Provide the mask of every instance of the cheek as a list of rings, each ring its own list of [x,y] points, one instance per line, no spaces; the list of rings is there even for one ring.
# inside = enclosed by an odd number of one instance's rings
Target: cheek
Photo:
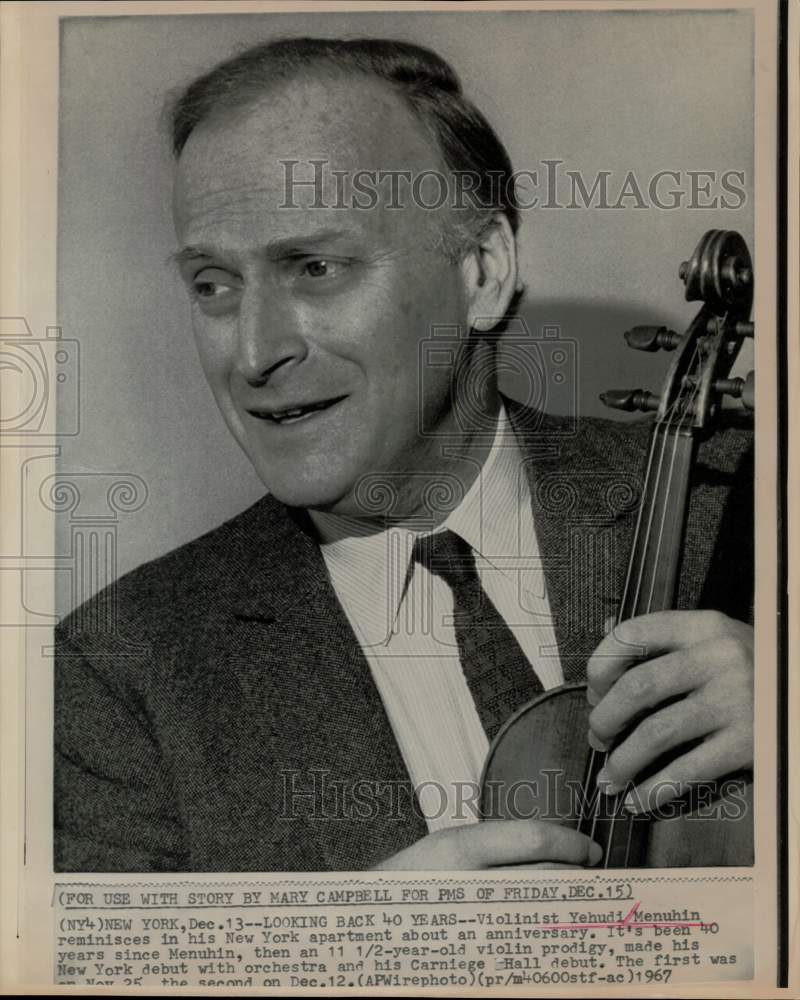
[[[392,304],[378,319],[374,333],[376,351],[385,358],[387,368],[394,374],[407,377],[410,372],[416,373],[426,348],[438,326],[458,323],[458,314],[448,300],[446,286],[440,283],[437,295],[426,289],[422,281],[407,282],[402,295],[396,295]]]
[[[207,380],[216,390],[218,385],[223,381],[230,366],[230,352],[225,331],[209,328],[208,324],[203,319],[193,316],[192,324],[195,344],[201,366]]]
[[[449,395],[451,368],[448,362],[453,330],[460,330],[466,335],[458,292],[449,283],[451,276],[449,272],[442,275],[438,284],[434,281],[418,282],[415,293],[407,296],[398,305],[396,335],[388,353],[392,368],[391,375],[398,389],[408,395],[413,393],[415,401],[422,400],[428,405],[435,405],[436,401],[444,402]],[[445,352],[436,348],[446,330],[448,344]]]

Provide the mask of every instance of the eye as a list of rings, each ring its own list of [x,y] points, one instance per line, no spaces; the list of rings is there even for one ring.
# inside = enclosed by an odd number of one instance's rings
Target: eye
[[[335,258],[306,255],[294,259],[289,262],[297,293],[305,295],[327,295],[338,294],[348,288],[357,273],[357,261],[347,256]]]
[[[241,287],[240,279],[224,270],[216,268],[204,268],[191,279],[189,286],[191,296],[204,306],[221,306],[234,300]]]
[[[234,286],[232,280],[227,276],[220,274],[213,275],[206,272],[202,272],[191,281],[191,289],[194,294],[201,298],[213,298],[232,290]]]
[[[193,285],[193,290],[196,295],[201,298],[212,298],[221,294],[228,290],[228,286],[223,285],[219,283],[207,281],[196,281]]]
[[[302,269],[304,274],[312,278],[322,278],[336,276],[340,267],[340,262],[332,261],[325,259],[315,259],[304,262]]]

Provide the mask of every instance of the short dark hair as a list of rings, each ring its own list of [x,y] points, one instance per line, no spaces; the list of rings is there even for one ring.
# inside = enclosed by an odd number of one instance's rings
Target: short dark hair
[[[336,39],[296,37],[273,40],[251,47],[220,64],[188,85],[168,106],[173,154],[178,158],[193,130],[218,109],[239,105],[262,95],[271,85],[289,80],[306,71],[344,72],[374,77],[389,83],[437,144],[447,168],[457,176],[470,176],[469,225],[457,227],[459,247],[450,250],[462,255],[484,230],[497,210],[504,213],[515,233],[520,222],[511,162],[505,147],[482,113],[463,93],[458,76],[444,59],[428,48],[403,41],[376,38]]]

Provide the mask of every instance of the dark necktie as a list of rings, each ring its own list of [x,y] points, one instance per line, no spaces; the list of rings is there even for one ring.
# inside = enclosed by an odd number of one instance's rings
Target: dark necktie
[[[484,729],[490,741],[512,713],[537,694],[544,690],[512,632],[493,604],[480,583],[472,550],[468,543],[449,529],[435,534],[420,537],[415,542],[413,558],[447,582],[453,592],[455,633],[462,667]]]

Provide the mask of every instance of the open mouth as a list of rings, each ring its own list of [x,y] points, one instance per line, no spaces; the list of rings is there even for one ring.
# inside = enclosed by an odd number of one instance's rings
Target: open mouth
[[[253,410],[249,411],[252,416],[278,424],[284,424],[293,423],[308,419],[314,415],[327,409],[346,398],[346,394],[317,402],[281,410],[265,410],[259,411]]]

